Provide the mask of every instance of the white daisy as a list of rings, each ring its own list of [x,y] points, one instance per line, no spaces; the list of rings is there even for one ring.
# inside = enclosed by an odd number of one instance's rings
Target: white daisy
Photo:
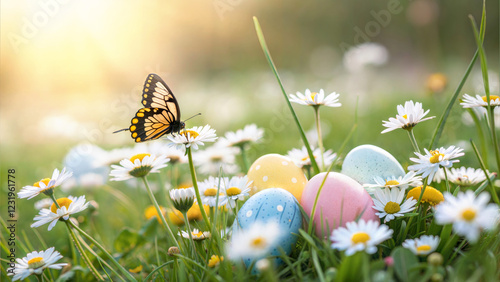
[[[295,148],[287,152],[287,156],[298,166],[302,168],[307,167],[311,165],[311,161],[309,155],[305,146],[300,149]],[[332,152],[332,150],[326,150],[323,155],[326,168],[331,165],[331,163],[337,158],[337,154]],[[321,163],[321,150],[318,148],[315,149],[313,148],[313,155],[317,163]]]
[[[195,150],[197,150],[199,145],[204,145],[204,142],[214,142],[218,138],[215,133],[215,130],[208,125],[201,127],[195,127],[181,131],[178,135],[171,135],[167,137],[171,141],[170,146],[174,146],[179,149],[183,148],[183,147],[187,148],[191,147]]]
[[[134,153],[129,155],[141,153],[148,153],[152,155],[157,155],[155,156],[163,155],[169,159],[169,163],[172,165],[179,163],[188,163],[188,157],[186,156],[185,147],[176,148],[169,145],[170,144],[162,141],[164,140],[157,140],[154,142],[149,142],[137,143],[134,147]]]
[[[463,149],[453,146],[451,146],[447,148],[442,147],[435,150],[428,151],[427,149],[424,149],[426,154],[425,155],[415,152],[418,158],[410,158],[413,162],[418,163],[408,167],[409,171],[410,170],[416,171],[417,174],[422,174],[422,179],[428,176],[428,180],[427,184],[430,184],[433,179],[434,175],[438,171],[440,167],[447,168],[451,167],[454,163],[459,162],[459,160],[453,159],[464,155]]]
[[[169,192],[171,200],[172,200],[175,208],[183,213],[187,212],[192,206],[194,202],[196,196],[194,188],[191,187],[189,188],[171,189]]]
[[[206,239],[210,237],[210,232],[207,231],[203,232],[197,229],[193,229],[193,230],[191,233],[192,237],[194,241],[200,241]],[[178,233],[178,235],[183,237],[189,239],[189,233],[185,231],[182,231]]]
[[[214,177],[210,176],[209,178],[202,182],[198,182],[198,185],[202,202],[202,203],[211,207],[216,206],[217,200],[217,192],[219,192],[218,201],[218,206],[222,206],[226,204],[223,202],[225,194],[225,188],[228,181],[228,177],[222,178]]]
[[[346,227],[339,227],[332,232],[332,236],[329,238],[333,241],[332,248],[340,250],[346,250],[345,254],[349,256],[359,251],[365,251],[369,254],[374,254],[377,250],[377,245],[391,238],[393,231],[386,225],[380,225],[378,221],[371,221],[365,222],[362,218],[357,222],[350,222],[346,223]]]
[[[434,216],[438,224],[453,224],[453,229],[457,234],[465,236],[470,241],[473,243],[478,241],[481,230],[490,230],[496,227],[499,221],[499,207],[495,204],[488,204],[490,197],[487,192],[483,192],[476,197],[473,191],[467,189],[466,193],[460,191],[456,197],[449,193],[444,194],[445,201],[442,203],[436,206]]]
[[[51,178],[46,178],[39,181],[33,184],[33,186],[24,186],[18,194],[18,198],[26,198],[30,199],[42,193],[49,195],[53,193],[53,189],[58,186],[62,184],[65,180],[72,176],[72,172],[66,171],[66,168],[62,168],[61,174],[58,169],[55,169],[53,173]]]
[[[342,103],[338,103],[339,99],[338,98],[340,95],[335,92],[330,94],[325,97],[325,93],[323,89],[320,89],[319,92],[312,92],[308,89],[306,89],[304,94],[297,92],[297,95],[291,94],[290,95],[289,101],[303,105],[318,106],[324,105],[330,107],[340,107]]]
[[[38,213],[40,214],[34,217],[35,223],[32,224],[31,227],[38,227],[45,224],[50,222],[48,229],[50,231],[55,225],[59,219],[68,220],[69,216],[76,213],[80,212],[84,210],[88,207],[89,203],[85,201],[85,196],[76,197],[68,196],[68,198],[60,198],[56,200],[60,208],[57,208],[55,204],[53,203],[50,209],[43,209]]]
[[[166,167],[169,159],[162,155],[157,157],[146,153],[147,154],[138,154],[129,159],[124,159],[120,161],[120,165],[110,165],[113,169],[110,173],[111,179],[109,180],[116,181],[121,181],[130,179],[136,177],[143,177],[150,173],[155,173],[159,172],[159,169]]]
[[[210,174],[218,174],[221,167],[224,173],[228,174],[232,174],[238,172],[238,167],[235,163],[235,155],[238,149],[231,147],[219,146],[221,145],[208,147],[208,148],[204,150],[196,151],[193,156],[195,163],[199,168],[201,173]]]
[[[7,272],[9,276],[14,275],[11,281],[23,280],[32,274],[41,275],[45,268],[57,269],[61,269],[68,264],[66,263],[54,263],[64,257],[59,252],[54,250],[56,248],[52,247],[46,250],[38,252],[34,251],[30,253],[25,257],[16,259],[16,263],[14,268],[10,268]]]
[[[395,118],[389,118],[389,121],[383,121],[383,126],[388,128],[380,133],[384,133],[392,131],[401,128],[406,130],[410,130],[420,122],[434,118],[436,116],[424,118],[430,110],[424,111],[422,107],[422,103],[417,102],[415,103],[411,100],[405,102],[405,105],[398,105],[397,108],[398,113]]]
[[[463,102],[459,103],[464,108],[487,107],[488,103],[487,102],[487,97],[485,96],[475,95],[477,96],[473,97],[467,94],[464,94],[463,98]],[[493,107],[500,106],[500,96],[496,95],[490,95],[490,106]]]
[[[405,198],[405,190],[401,190],[397,188],[383,188],[385,189],[376,188],[374,192],[374,204],[373,208],[378,211],[380,211],[375,214],[380,218],[384,218],[384,223],[401,216],[415,209],[415,206],[417,202],[414,198],[410,198],[403,202]]]
[[[409,186],[414,187],[422,185],[422,179],[420,176],[416,176],[416,173],[413,171],[409,171],[406,175],[397,177],[391,176],[385,179],[379,176],[375,176],[374,179],[375,184],[363,184],[366,191],[373,195],[375,188],[397,188],[402,190],[406,190]]]
[[[231,239],[226,246],[226,253],[231,260],[263,258],[273,250],[279,244],[282,233],[277,223],[273,222],[264,223],[257,221],[244,230],[240,229],[236,229],[231,237]]]
[[[247,144],[252,143],[256,143],[260,141],[264,134],[264,130],[262,128],[258,128],[256,124],[246,125],[243,129],[239,129],[235,132],[230,131],[226,133],[224,137],[221,138],[221,143],[227,146],[242,147]]]
[[[424,256],[429,254],[435,251],[439,244],[440,240],[441,239],[437,236],[424,235],[419,238],[415,239],[408,239],[403,242],[402,246],[405,248],[409,249],[411,251],[416,255],[422,255]]]
[[[472,186],[480,183],[486,180],[486,175],[482,169],[467,168],[463,166],[459,168],[452,168],[448,174],[448,179],[453,183],[462,186]]]
[[[223,203],[229,202],[230,207],[234,207],[237,200],[243,201],[245,197],[249,195],[251,185],[254,181],[248,181],[248,177],[246,175],[243,177],[239,177],[235,176],[230,179],[225,190],[226,195],[223,198]]]

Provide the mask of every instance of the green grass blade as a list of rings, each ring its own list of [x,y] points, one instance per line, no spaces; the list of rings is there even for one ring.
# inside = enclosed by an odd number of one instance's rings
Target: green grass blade
[[[306,148],[308,152],[309,157],[311,161],[311,164],[315,174],[318,174],[320,171],[315,159],[309,143],[307,139],[303,129],[293,108],[289,100],[277,70],[267,46],[263,33],[257,18],[253,17],[255,27],[256,31],[261,47],[268,62],[279,84],[283,94],[286,102],[290,110],[296,124],[299,130],[301,137]]]
[[[488,172],[482,159],[475,144],[471,139],[470,142],[482,169],[483,169],[484,172],[489,183],[490,191],[491,189],[490,193],[492,197],[496,204],[500,205],[500,201],[497,194],[492,181],[490,179]]]

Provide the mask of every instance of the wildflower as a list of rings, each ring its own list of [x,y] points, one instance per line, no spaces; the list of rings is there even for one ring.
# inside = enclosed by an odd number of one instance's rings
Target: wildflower
[[[464,155],[463,149],[453,146],[446,148],[442,147],[438,149],[429,151],[425,149],[425,155],[415,152],[418,158],[410,158],[415,164],[408,167],[409,170],[417,171],[416,174],[422,174],[423,179],[428,176],[427,184],[430,184],[435,174],[439,169],[441,167],[447,168],[451,167],[455,163],[460,161],[458,160],[453,160],[456,158]]]
[[[174,146],[179,149],[183,148],[183,147],[187,148],[191,147],[195,150],[197,150],[199,145],[204,145],[204,142],[214,142],[217,138],[214,130],[208,125],[201,127],[195,127],[181,131],[178,135],[171,135],[167,137],[171,141],[170,146]]]
[[[224,259],[224,257],[222,256],[214,255],[213,254],[209,260],[208,265],[211,268],[213,268],[219,265]]]
[[[185,153],[185,147],[178,148],[172,147],[167,143],[158,140],[155,142],[151,142],[137,143],[134,147],[133,152],[138,153],[145,152],[155,156],[163,155],[169,159],[169,164],[174,165],[180,163],[187,163],[188,159]]]
[[[147,207],[144,212],[144,215],[146,218],[148,220],[154,217],[156,217],[156,218],[160,224],[163,224],[156,208],[152,205],[151,205]],[[166,209],[165,207],[160,206],[160,209],[163,215],[165,215],[167,210]]]
[[[174,256],[180,254],[180,249],[177,247],[170,247],[167,252],[168,255],[170,256]]]
[[[463,166],[459,168],[452,168],[448,175],[448,178],[452,183],[463,186],[472,186],[480,183],[486,180],[486,175],[482,169],[467,168]]]
[[[58,169],[55,169],[53,173],[51,178],[45,178],[33,184],[33,186],[24,186],[18,194],[18,198],[26,198],[30,199],[40,194],[40,193],[44,193],[45,195],[50,196],[53,192],[54,188],[60,185],[67,179],[72,176],[72,172],[66,171],[66,168],[63,168],[60,174]]]
[[[244,197],[248,196],[251,189],[251,185],[254,181],[248,181],[248,176],[242,177],[232,177],[228,183],[225,190],[226,194],[221,201],[224,203],[229,202],[229,204],[232,208],[234,206],[237,200],[244,200]]]
[[[200,194],[202,199],[202,203],[211,207],[215,207],[218,199],[218,206],[224,205],[223,199],[225,195],[225,187],[228,182],[228,178],[216,178],[211,176],[203,182],[198,183]]]
[[[203,232],[197,229],[193,229],[193,230],[191,233],[192,237],[194,241],[200,241],[206,239],[210,237],[210,232],[207,231]],[[177,234],[185,238],[189,239],[189,233],[185,231],[182,231]]]
[[[386,63],[388,59],[389,54],[386,48],[382,45],[377,43],[368,42],[349,48],[345,53],[343,59],[343,63],[345,68],[351,72],[358,72],[370,65],[378,66]]]
[[[485,96],[475,95],[477,96],[473,97],[467,94],[464,94],[463,98],[463,102],[459,103],[464,108],[487,107],[488,103],[487,101],[487,97]],[[500,96],[496,95],[490,95],[490,106],[493,107],[500,106]]]
[[[235,132],[227,132],[224,137],[221,138],[220,143],[227,146],[240,147],[240,148],[246,145],[251,143],[255,143],[259,142],[262,138],[264,134],[264,129],[258,128],[256,124],[246,125],[243,129],[240,129]]]
[[[422,204],[423,203],[428,203],[432,206],[434,206],[444,201],[444,198],[442,193],[436,189],[430,186],[426,186],[424,193],[421,199]],[[422,190],[423,186],[419,186],[410,190],[407,195],[407,199],[413,197],[417,202],[419,198]]]
[[[350,222],[346,223],[346,227],[339,227],[332,232],[332,236],[329,238],[333,241],[332,248],[340,250],[346,250],[346,255],[349,256],[359,251],[365,251],[369,254],[375,253],[377,249],[377,245],[392,237],[393,230],[391,230],[385,225],[380,225],[379,222],[370,220],[371,221],[365,222],[362,218],[357,222]]]
[[[76,213],[80,212],[84,210],[88,207],[89,203],[86,201],[85,196],[76,197],[68,196],[68,198],[60,198],[56,200],[60,208],[57,208],[54,202],[49,209],[42,209],[37,216],[34,217],[35,222],[30,227],[38,227],[45,224],[50,222],[48,229],[50,231],[55,225],[59,219],[68,220],[69,216]]]
[[[172,200],[175,208],[181,212],[184,213],[188,211],[192,206],[194,202],[196,196],[195,193],[194,188],[190,187],[191,188],[179,189],[173,189],[169,191],[170,197]]]
[[[375,214],[381,218],[385,218],[384,223],[401,216],[415,209],[416,200],[412,198],[407,200],[403,202],[405,195],[405,190],[400,190],[396,188],[391,189],[387,188],[384,189],[376,188],[374,192],[375,196],[373,209],[380,211]]]
[[[460,191],[456,197],[449,193],[445,193],[445,201],[436,207],[434,215],[437,223],[440,224],[453,224],[453,229],[457,234],[465,236],[471,242],[477,242],[481,231],[484,230],[491,230],[498,224],[499,218],[499,212],[497,204],[488,204],[490,197],[488,193],[484,192],[480,194],[476,197],[473,191],[468,190],[465,193]]]
[[[121,181],[130,179],[136,177],[143,177],[151,173],[158,173],[160,169],[166,167],[169,160],[163,155],[156,157],[155,155],[151,155],[147,153],[142,154],[138,154],[129,159],[124,159],[120,162],[120,166],[116,165],[112,165],[113,170],[110,172],[111,180],[114,181]]]
[[[392,131],[401,128],[406,130],[410,130],[414,127],[419,123],[423,121],[435,118],[435,116],[431,117],[423,118],[431,110],[424,111],[422,108],[422,104],[418,102],[415,103],[411,100],[405,102],[405,105],[398,105],[397,108],[398,113],[395,118],[389,118],[389,121],[383,121],[383,126],[388,128],[380,133],[384,133]]]
[[[193,159],[194,159],[196,165],[200,166],[200,172],[207,174],[218,174],[221,167],[225,173],[231,174],[238,171],[238,167],[235,163],[235,155],[237,152],[236,148],[222,146],[216,143],[216,145],[208,148],[204,150],[195,152]]]
[[[8,271],[8,275],[14,275],[11,281],[23,280],[32,274],[41,275],[45,268],[60,269],[68,263],[54,263],[63,257],[59,252],[54,250],[56,248],[52,247],[46,250],[38,252],[36,251],[31,252],[21,259],[17,258],[15,266],[12,271],[14,272]]]
[[[294,149],[290,150],[287,155],[296,165],[302,168],[306,167],[311,166],[311,161],[307,151],[307,149],[304,145],[301,149]],[[337,158],[337,154],[332,152],[332,150],[328,150],[323,153],[324,163],[326,167],[330,166],[332,162]],[[313,149],[313,155],[317,163],[321,163],[321,152],[319,148]]]
[[[277,224],[273,222],[264,223],[257,221],[248,228],[244,230],[240,229],[235,230],[230,241],[226,247],[226,253],[231,260],[261,258],[270,253],[278,245],[282,233]]]
[[[184,224],[184,218],[182,214],[179,210],[175,209],[171,209],[168,213],[168,217],[170,221],[171,222],[176,225],[180,226]],[[202,217],[200,209],[198,205],[192,205],[192,206],[187,212],[187,216],[189,221],[198,220],[202,220]],[[209,211],[209,206],[207,205],[203,205],[204,209],[207,214]]]
[[[416,255],[427,255],[435,251],[439,245],[440,239],[438,236],[434,236],[424,235],[419,238],[415,239],[408,239],[404,241],[402,245],[403,247],[408,249],[414,253]]]
[[[325,97],[325,93],[323,89],[320,89],[319,92],[312,92],[308,89],[306,89],[304,94],[297,92],[296,95],[290,94],[289,101],[303,105],[316,106],[320,106],[322,105],[330,107],[340,107],[342,103],[338,103],[339,99],[338,98],[340,95],[335,92],[330,94]]]
[[[364,188],[372,195],[375,189],[376,188],[388,188],[392,189],[396,188],[404,191],[410,186],[414,187],[417,186],[422,185],[421,177],[416,175],[415,171],[409,171],[406,175],[397,177],[393,176],[387,177],[385,179],[379,176],[375,176],[373,180],[374,180],[375,184],[363,184]]]
[[[448,82],[447,76],[442,73],[433,73],[427,78],[426,83],[426,88],[431,92],[435,93],[439,93],[443,92],[446,89]]]

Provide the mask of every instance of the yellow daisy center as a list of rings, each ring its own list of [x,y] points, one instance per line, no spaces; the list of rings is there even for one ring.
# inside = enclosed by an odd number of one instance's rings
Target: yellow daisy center
[[[433,163],[437,163],[441,161],[444,156],[444,154],[441,154],[438,150],[432,151],[431,149],[430,154],[431,152],[430,162]]]
[[[131,156],[130,160],[133,164],[137,158],[138,159],[142,162],[142,160],[145,159],[143,158],[147,156],[151,156],[151,155],[147,153],[144,153],[135,155],[132,157]]]
[[[319,93],[316,92],[312,92],[310,96],[313,101],[314,101],[315,96]]]
[[[402,116],[405,120],[406,119],[408,118],[406,114]]]
[[[389,201],[384,208],[384,211],[389,214],[393,214],[399,212],[400,210],[400,206],[399,204],[395,202]]]
[[[500,98],[500,96],[494,95],[490,95],[490,102],[496,101],[495,100]],[[487,102],[487,98],[486,96],[482,96],[483,101],[486,102]]]
[[[209,258],[208,266],[212,268],[218,265],[219,265],[220,262],[224,260],[224,257],[222,256],[212,255],[210,259]]]
[[[34,183],[33,187],[34,186],[40,188],[40,182],[44,183],[46,187],[47,186],[48,185],[51,179],[49,178],[45,178],[43,179],[38,182]],[[47,188],[51,188],[49,187],[47,187]]]
[[[209,188],[204,191],[204,196],[216,196],[217,194],[217,189],[215,188]]]
[[[191,130],[186,130],[179,133],[187,138],[189,132],[189,136],[191,136],[191,138],[195,138],[199,136],[199,133],[195,131]]]
[[[145,209],[144,214],[146,218],[148,220],[154,217],[156,217],[158,221],[158,222],[162,224],[162,222],[155,207],[152,204]],[[161,212],[165,215],[167,209],[161,206],[160,207]]]
[[[229,196],[233,196],[237,195],[241,193],[241,189],[240,189],[237,187],[232,187],[226,190],[226,194]]]
[[[431,246],[429,245],[423,245],[419,246],[415,249],[417,249],[417,253],[422,253],[430,250],[431,248]]]
[[[73,201],[68,198],[60,198],[58,199],[57,200],[57,204],[61,207],[65,206],[68,209],[70,205]],[[57,205],[56,207],[55,203],[52,203],[51,208],[50,207],[51,212],[56,213],[57,209]]]
[[[370,235],[365,232],[355,232],[351,238],[351,241],[355,244],[360,244],[358,243],[366,244],[370,239]]]
[[[196,234],[193,230],[192,234],[193,236],[198,237],[199,237],[203,236],[203,232],[202,231],[198,231]]]
[[[443,201],[444,201],[444,197],[442,193],[436,189],[430,186],[426,186],[426,188],[423,195],[421,200],[422,202],[426,202],[433,206],[434,206],[438,204]],[[407,195],[408,200],[411,196],[412,197],[416,200],[418,200],[420,196],[421,192],[423,186],[419,186],[410,190]]]
[[[474,220],[476,216],[476,212],[472,209],[470,208],[466,208],[462,213],[462,218],[467,221],[472,221]]]
[[[400,183],[396,180],[388,180],[387,182],[386,180],[385,186],[395,185],[399,185]]]
[[[33,269],[38,268],[44,265],[45,263],[42,257],[37,257],[30,259],[28,262],[28,266]]]
[[[251,241],[250,245],[255,248],[262,249],[266,246],[266,240],[264,238],[259,236],[260,237],[257,237],[252,240]]]

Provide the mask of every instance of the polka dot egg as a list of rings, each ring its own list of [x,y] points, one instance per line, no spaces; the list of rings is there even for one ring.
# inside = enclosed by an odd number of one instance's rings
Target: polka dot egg
[[[405,174],[404,170],[397,160],[388,152],[381,148],[373,145],[362,145],[353,149],[347,154],[343,163],[341,172],[346,175],[352,178],[361,184],[374,183],[374,177],[378,176],[384,179],[391,177],[395,177],[404,176]]]
[[[301,168],[294,164],[292,160],[287,157],[277,154],[268,154],[259,158],[253,163],[248,172],[248,177],[249,181],[253,181],[252,184],[253,186],[250,194],[254,194],[265,189],[277,187],[285,189],[293,195],[299,201],[300,201],[303,190],[307,182],[307,180]]]
[[[257,193],[246,201],[237,214],[237,220],[235,220],[232,227],[234,232],[238,227],[244,231],[250,228],[252,224],[258,221],[265,223],[273,222],[278,225],[281,235],[277,245],[273,247],[271,251],[268,255],[273,256],[280,256],[279,248],[282,248],[287,255],[291,254],[292,246],[296,243],[298,231],[302,224],[302,217],[299,205],[293,195],[284,189],[278,188],[270,188]],[[245,263],[248,267],[254,260],[256,261],[260,258],[243,258]],[[282,263],[281,258],[274,258],[276,266]]]

